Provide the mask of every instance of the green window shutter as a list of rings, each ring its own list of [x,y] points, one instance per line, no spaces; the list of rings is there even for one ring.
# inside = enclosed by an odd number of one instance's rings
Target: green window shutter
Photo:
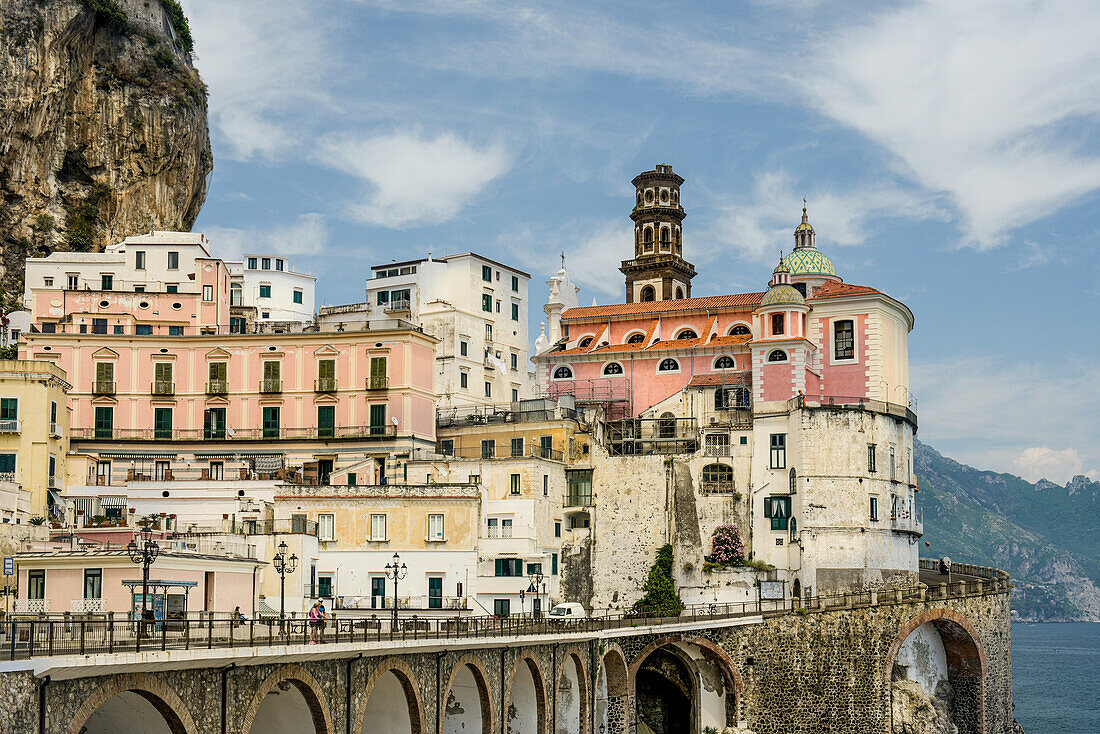
[[[264,362],[264,380],[280,380],[280,371],[281,363],[274,360],[271,360]]]
[[[386,423],[386,404],[375,404],[370,406],[370,427],[384,427]]]
[[[503,559],[495,559],[495,576],[499,577],[504,576]]]
[[[15,472],[16,464],[16,454],[12,453],[0,454],[0,473],[10,474]]]
[[[154,437],[160,439],[171,438],[172,432],[172,414],[173,412],[171,408],[156,408],[154,412]]]
[[[318,435],[321,437],[333,437],[335,432],[335,406],[331,405],[320,405],[317,407]]]
[[[0,420],[18,420],[18,400],[15,398],[2,398],[0,401]]]
[[[323,380],[327,380],[334,379],[335,373],[335,360],[322,360],[318,362],[318,377]]]

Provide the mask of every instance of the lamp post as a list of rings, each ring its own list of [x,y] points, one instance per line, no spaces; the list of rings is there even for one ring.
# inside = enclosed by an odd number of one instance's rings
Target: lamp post
[[[541,607],[541,595],[540,588],[544,589],[543,581],[545,577],[541,571],[541,565],[540,563],[539,570],[528,575],[531,580],[530,584],[526,590],[528,594],[535,594],[539,605]],[[533,614],[536,618],[541,616],[541,608],[533,609]]]
[[[284,539],[277,547],[278,552],[274,555],[272,560],[274,568],[280,576],[280,622],[281,632],[285,633],[285,578],[287,574],[293,574],[297,566],[297,556],[293,554],[287,557],[288,547]]]
[[[391,626],[391,633],[397,629],[398,619],[398,582],[407,576],[407,568],[405,564],[400,562],[399,554],[395,552],[391,563],[386,564],[386,577],[393,580],[394,584],[394,592],[393,615]]]
[[[138,628],[139,637],[143,635],[153,613],[148,607],[149,568],[158,556],[160,551],[158,543],[152,539],[152,532],[148,527],[144,527],[130,542],[127,546],[127,551],[130,559],[133,563],[142,565],[142,602],[141,621]]]

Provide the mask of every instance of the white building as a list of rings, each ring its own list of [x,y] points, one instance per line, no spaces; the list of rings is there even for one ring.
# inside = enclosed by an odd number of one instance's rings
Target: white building
[[[502,404],[532,396],[532,380],[529,375],[528,296],[530,276],[522,271],[471,252],[439,258],[428,258],[372,266],[372,277],[367,283],[365,304],[320,308],[320,319],[329,326],[351,328],[356,323],[400,317],[413,321],[441,341],[436,350],[436,389],[439,407]]]
[[[293,270],[286,258],[265,254],[246,254],[240,262],[227,262],[231,279],[230,289],[231,305],[235,310],[248,309],[253,312],[246,314],[235,314],[230,321],[239,327],[240,322],[232,322],[233,318],[263,323],[280,322],[304,323],[314,320],[315,276]]]

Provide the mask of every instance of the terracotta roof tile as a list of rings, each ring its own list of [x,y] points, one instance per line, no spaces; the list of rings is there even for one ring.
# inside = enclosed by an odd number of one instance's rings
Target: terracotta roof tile
[[[729,335],[725,336],[715,336],[708,344],[708,346],[736,346],[743,345],[752,340],[752,335]]]
[[[813,294],[809,300],[857,295],[874,294],[882,292],[870,287],[859,285],[840,282],[827,282],[814,291]]]
[[[570,308],[563,313],[562,318],[568,320],[590,319],[611,316],[655,314],[696,310],[704,310],[710,308],[729,308],[741,306],[758,306],[765,293],[758,292],[674,300],[668,300]]]
[[[747,372],[730,372],[728,373],[714,373],[700,374],[693,376],[687,387],[695,387],[721,385],[739,385],[751,383],[751,373]]]

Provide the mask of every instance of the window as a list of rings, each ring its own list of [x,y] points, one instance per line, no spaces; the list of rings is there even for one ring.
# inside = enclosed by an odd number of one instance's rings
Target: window
[[[676,337],[677,340],[697,339],[698,337],[695,331],[691,329],[683,329]]]
[[[551,575],[558,575],[558,553],[552,553],[551,556],[552,565],[551,570]]]
[[[519,399],[519,394],[518,389],[513,388],[511,391],[511,401],[516,403]]]
[[[490,459],[495,457],[495,440],[481,440],[481,459]]]
[[[571,379],[573,375],[571,368],[563,365],[556,368],[554,372],[554,379]]]
[[[644,302],[651,302],[655,300],[655,291],[653,287],[648,285],[643,288],[641,292],[641,296],[640,300]]]
[[[377,293],[377,297],[376,301],[378,305],[383,305],[389,302],[389,291],[379,291]]]
[[[48,288],[52,288],[54,280],[52,277],[44,277],[43,282],[44,280],[44,286]]]
[[[152,335],[152,326],[148,324],[136,324],[135,327],[135,335],[143,336],[147,336]]]
[[[280,432],[280,407],[276,406],[264,406],[262,412],[262,438],[279,438]]]
[[[482,265],[482,280],[486,282],[492,282],[492,271],[491,267],[487,265]]]
[[[353,472],[348,472],[346,475],[346,480],[347,486],[357,486],[357,473]]]
[[[787,362],[787,355],[785,351],[781,350],[774,350],[768,354],[767,362]]]
[[[495,575],[499,577],[523,577],[523,563],[522,559],[510,558],[499,558],[495,560]]]
[[[895,448],[892,444],[889,448],[889,457],[890,475],[891,481],[896,481],[896,471],[895,452]]]
[[[278,384],[281,380],[281,362],[277,360],[268,360],[263,362],[263,383],[264,381],[263,391],[268,392],[277,392],[280,386]]]
[[[323,359],[318,361],[318,379],[320,388],[328,390],[332,390],[336,388],[335,377],[335,365],[336,363],[334,359]]]
[[[482,311],[487,312],[492,312],[493,308],[493,300],[491,294],[482,294]]]
[[[484,382],[484,391],[485,397],[490,398],[492,397],[492,384],[489,382]]]
[[[243,305],[243,291],[241,283],[232,283],[230,287],[230,293],[231,297],[230,302],[230,306],[239,306]]]
[[[146,270],[146,251],[135,251],[135,269],[140,270]]]
[[[785,314],[773,314],[771,318],[772,332],[773,335],[783,335],[785,332]]]
[[[317,417],[318,437],[323,438],[333,438],[335,435],[335,405],[317,405]]]
[[[510,614],[510,600],[505,598],[506,599],[494,599],[493,605],[493,612],[494,616],[499,618],[508,617]]]
[[[226,435],[226,408],[209,408],[204,411],[204,438],[209,439],[224,439]]]
[[[97,391],[102,390],[113,390],[113,363],[109,362],[100,362],[96,364],[96,375]]]
[[[485,324],[485,339],[490,342],[493,341],[493,324]]]
[[[462,339],[459,343],[459,354],[464,357],[468,356],[468,342]]]
[[[511,452],[511,457],[522,457],[524,449],[524,439],[521,437],[517,438],[512,438],[510,442]]]
[[[851,320],[842,320],[834,323],[834,358],[838,360],[854,359],[854,322]]]
[[[169,325],[169,336],[183,336],[183,326],[173,326]]]
[[[468,373],[464,371],[460,372],[460,387],[463,389],[468,389]]]
[[[501,519],[501,537],[506,538],[512,538],[512,533],[513,521],[511,518]]]
[[[554,526],[554,537],[561,538],[562,523],[559,521],[555,521]]]
[[[101,274],[101,290],[106,291],[110,291],[113,287],[113,275],[109,274]]]
[[[677,360],[670,358],[666,358],[659,363],[658,371],[663,372],[678,372],[680,368]]]
[[[294,289],[293,294],[293,302],[296,304],[303,304],[304,294],[301,289]]]
[[[727,355],[722,355],[714,362],[714,368],[719,370],[726,369],[735,369],[736,365],[735,360],[731,357]]]
[[[605,365],[602,372],[606,376],[623,375],[623,369],[622,365],[616,362],[612,362]]]
[[[204,302],[212,302],[214,299],[214,290],[213,285],[203,285],[202,298]]]
[[[208,468],[208,474],[211,480],[220,481],[224,479],[224,461],[210,461]]]
[[[166,293],[170,294],[174,294],[178,293],[178,284],[166,284]]]
[[[275,264],[275,269],[278,271],[284,271],[284,261],[281,259],[276,259]]]
[[[445,540],[445,535],[444,514],[428,514],[428,541],[440,542]]]
[[[67,284],[66,286],[68,290],[77,290],[79,286],[79,275],[75,274],[67,274]]]
[[[751,331],[746,325],[742,324],[736,324],[730,330],[729,334],[733,336],[751,336]]]
[[[178,251],[169,251],[167,254],[167,268],[170,270],[174,270],[178,269],[179,265],[179,255]]]
[[[548,496],[549,484],[549,476],[545,474],[543,476],[543,495],[544,497]]]
[[[511,357],[511,371],[518,371],[518,354],[512,352]]]
[[[92,334],[107,334],[107,319],[103,318],[92,318]]]
[[[261,258],[261,265],[262,269],[266,270],[270,270],[271,266],[271,259],[267,257]]]
[[[795,517],[791,517],[789,521],[789,541],[793,543],[798,541],[797,521]]]
[[[371,514],[371,533],[370,540],[375,541],[387,541],[386,514]]]
[[[271,298],[271,285],[259,285],[259,298]]]
[[[785,442],[786,434],[770,434],[770,468],[775,469],[781,469],[785,468],[785,457],[786,447]]]
[[[166,440],[172,438],[173,408],[163,407],[154,408],[154,439]]]
[[[642,344],[645,340],[645,334],[638,332],[639,333],[634,333],[629,336],[626,342],[628,344]]]
[[[427,578],[428,584],[428,609],[442,609],[443,603],[443,577],[439,576],[431,576]]]
[[[511,280],[512,292],[519,292],[519,280],[518,276],[512,275]]]
[[[510,495],[521,495],[521,474],[510,474]]]
[[[498,314],[501,310],[501,302],[498,298],[495,303],[495,310]]]
[[[387,406],[384,404],[371,404],[369,416],[370,424],[370,431],[371,435],[382,435],[386,432]]]
[[[875,522],[879,521],[878,496],[872,496],[868,499],[870,503],[869,508],[869,517],[870,521]]]
[[[797,476],[796,469],[792,467],[789,473],[789,493],[793,495],[797,493]]]
[[[0,421],[13,421],[18,420],[18,398],[0,398]]]
[[[705,455],[710,456],[730,456],[730,438],[729,434],[722,434],[707,434],[705,437]]]
[[[134,288],[134,292],[144,293],[146,290],[146,286],[144,285],[135,285]]]
[[[715,410],[729,410],[739,408],[745,408],[749,407],[749,390],[742,387],[720,387],[715,390]]]
[[[519,304],[513,303],[511,306],[511,319],[514,321],[519,321],[520,315],[519,308]]]
[[[868,444],[867,460],[868,470],[869,473],[876,473],[876,444]]]
[[[102,569],[84,569],[83,599],[102,599]]]
[[[45,599],[45,570],[30,570],[28,573],[28,583],[27,598],[37,600]]]
[[[0,475],[14,475],[16,468],[16,462],[17,454],[13,453],[0,453]]]
[[[771,518],[771,530],[787,530],[788,528],[791,511],[791,500],[789,496],[769,496],[764,499],[765,518]]]
[[[96,406],[94,416],[94,436],[98,439],[108,439],[112,438],[113,430],[113,407],[109,406]]]
[[[247,265],[249,269],[257,269],[257,257],[249,257],[248,260],[248,265]]]
[[[499,537],[499,520],[496,518],[487,518],[487,538],[494,538]]]
[[[578,343],[578,348],[586,348],[590,346],[594,337],[588,336],[584,336]]]
[[[719,463],[716,463],[703,466],[702,477],[702,488],[705,493],[729,492],[734,489],[734,481],[733,470],[731,466]]]
[[[325,541],[330,541],[334,539],[334,514],[328,513],[318,515],[318,539]]]

